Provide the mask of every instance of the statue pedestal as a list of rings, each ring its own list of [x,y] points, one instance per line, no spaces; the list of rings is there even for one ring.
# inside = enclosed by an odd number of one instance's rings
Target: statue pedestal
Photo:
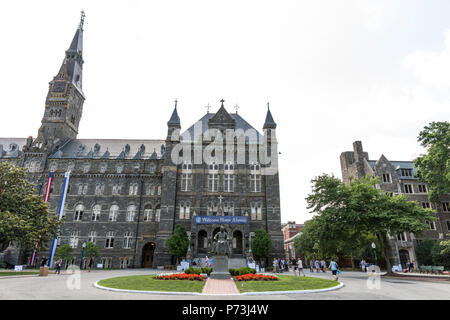
[[[213,270],[210,275],[210,278],[215,279],[228,279],[232,278],[228,270],[228,256],[224,255],[220,255],[222,256],[214,256],[213,259]]]

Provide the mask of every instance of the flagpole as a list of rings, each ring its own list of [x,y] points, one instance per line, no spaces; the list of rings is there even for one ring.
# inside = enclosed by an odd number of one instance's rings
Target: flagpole
[[[58,209],[58,221],[60,221],[62,217],[64,210],[64,206],[66,198],[67,192],[70,176],[70,171],[69,171],[65,173],[62,191],[61,195],[60,202]],[[52,244],[51,245],[50,254],[48,262],[48,267],[51,268],[53,263],[54,253],[55,255],[56,248],[57,236],[53,236]]]

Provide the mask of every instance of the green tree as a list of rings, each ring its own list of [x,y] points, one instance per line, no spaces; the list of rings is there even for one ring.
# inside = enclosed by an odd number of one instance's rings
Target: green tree
[[[436,203],[438,203],[441,196],[450,192],[450,122],[432,122],[419,133],[418,140],[423,147],[427,148],[427,154],[421,156],[416,159],[414,163],[417,168],[416,176],[422,181],[428,184],[430,200]]]
[[[72,254],[71,256],[72,251],[72,247],[68,244],[64,244],[57,249],[56,253],[56,257],[61,258],[63,261],[68,262],[72,260]]]
[[[425,239],[418,243],[415,249],[415,251],[418,261],[420,265],[432,265],[434,264],[433,259],[433,251],[436,244],[436,241],[431,239]]]
[[[255,235],[253,239],[252,238],[251,246],[253,255],[257,261],[261,261],[263,259],[267,258],[271,249],[273,245],[272,239],[266,231],[262,229],[259,229],[255,231]]]
[[[359,233],[364,234],[371,234],[377,237],[378,246],[382,251],[386,264],[387,272],[391,272],[390,253],[390,248],[387,234],[395,235],[404,232],[411,232],[418,234],[427,227],[425,220],[433,221],[435,218],[432,210],[423,208],[413,201],[409,201],[405,195],[391,196],[376,187],[380,179],[368,177],[355,180],[348,186],[333,176],[323,175],[313,180],[312,192],[306,199],[308,203],[308,208],[325,220],[323,224],[327,229],[321,231],[327,245],[328,239],[342,240],[344,244],[354,241],[353,237]]]
[[[176,261],[177,266],[180,258],[178,257],[182,257],[186,255],[189,243],[189,239],[184,226],[180,224],[179,224],[175,226],[175,228],[174,232],[167,240],[167,247],[168,247],[171,254],[176,256],[177,260]]]
[[[91,258],[100,256],[99,248],[98,247],[95,243],[91,242],[87,242],[86,246],[84,249],[84,255]]]
[[[61,223],[57,219],[57,215],[49,215],[48,205],[35,193],[35,188],[33,184],[26,180],[26,172],[24,168],[20,168],[2,161],[0,164],[0,242],[16,242],[22,249],[33,248],[38,241],[42,245],[51,240],[53,236],[58,234]]]
[[[438,265],[446,267],[447,269],[450,268],[450,240],[445,240],[447,241],[436,242],[435,250],[433,250],[434,265]]]

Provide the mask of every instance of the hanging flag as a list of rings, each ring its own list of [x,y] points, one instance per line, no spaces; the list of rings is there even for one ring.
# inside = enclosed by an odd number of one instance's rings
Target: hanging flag
[[[69,171],[65,173],[62,190],[60,201],[57,213],[58,215],[58,221],[60,221],[63,215],[65,202],[68,188],[70,175],[70,171]],[[54,235],[50,250],[50,254],[48,262],[48,267],[51,268],[52,266],[54,256],[56,249],[56,245],[57,237],[55,236]]]
[[[44,194],[44,202],[48,202],[50,195],[51,188],[52,186],[54,172],[50,172],[47,180],[46,188]],[[39,246],[39,243],[36,243],[35,249],[33,251],[32,255],[30,259],[30,265],[34,266],[35,265],[36,253]]]

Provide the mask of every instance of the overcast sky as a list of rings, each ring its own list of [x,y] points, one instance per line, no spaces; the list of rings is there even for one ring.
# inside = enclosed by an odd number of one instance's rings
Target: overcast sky
[[[448,0],[419,1],[415,0],[395,1],[344,0],[338,1],[230,1],[110,1],[2,1],[0,5],[1,19],[0,82],[1,104],[0,137],[36,137],[43,113],[48,84],[57,73],[78,25],[81,9],[85,10],[83,88],[86,98],[78,138],[120,138],[165,139],[169,120],[176,98],[183,130],[204,116],[208,102],[216,112],[223,97],[228,112],[235,112],[234,105],[240,105],[239,114],[262,133],[268,101],[278,128],[282,222],[295,221],[299,223],[311,218],[304,199],[311,190],[310,179],[325,172],[341,177],[339,157],[341,152],[352,150],[352,142],[360,139],[371,160],[377,160],[383,153],[389,160],[411,160],[424,151],[417,142],[418,133],[428,122],[450,120],[450,4]]]

